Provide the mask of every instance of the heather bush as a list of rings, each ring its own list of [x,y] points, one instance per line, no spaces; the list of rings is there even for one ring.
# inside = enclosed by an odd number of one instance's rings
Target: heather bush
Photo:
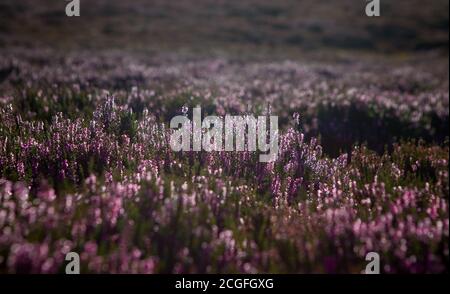
[[[83,273],[360,273],[365,267],[365,255],[370,251],[380,252],[383,273],[448,273],[449,218],[448,73],[438,66],[412,68],[407,62],[396,66],[368,60],[344,66],[290,61],[239,61],[225,59],[177,60],[107,52],[96,54],[69,53],[62,56],[46,51],[2,50],[0,68],[11,68],[0,87],[0,273],[64,273],[66,252],[74,251],[80,254]],[[174,115],[187,114],[198,104],[208,114],[271,114],[279,116],[281,125],[278,157],[273,163],[261,163],[254,152],[172,152],[168,122]]]

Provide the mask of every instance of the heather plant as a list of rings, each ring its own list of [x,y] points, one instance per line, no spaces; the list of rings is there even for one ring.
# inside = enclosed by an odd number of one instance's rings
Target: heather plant
[[[0,273],[63,273],[66,253],[80,253],[81,273],[361,273],[365,267],[365,254],[377,251],[381,257],[381,270],[385,273],[448,273],[449,250],[448,93],[448,72],[439,66],[410,68],[408,62],[393,65],[367,60],[344,66],[338,63],[333,66],[308,62],[258,60],[242,62],[227,59],[177,60],[109,52],[98,54],[68,53],[59,57],[51,52],[19,50],[15,52],[1,49],[0,67],[11,69],[0,87]],[[173,151],[170,145],[170,119],[177,115],[191,115],[192,108],[201,106],[205,115],[278,115],[280,123],[278,155],[273,163],[260,162],[258,154],[247,150],[238,152]]]

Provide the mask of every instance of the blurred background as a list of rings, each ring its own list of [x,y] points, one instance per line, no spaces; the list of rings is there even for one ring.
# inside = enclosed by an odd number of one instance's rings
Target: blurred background
[[[288,52],[301,50],[314,51],[321,49],[334,50],[356,50],[385,53],[441,50],[448,53],[449,1],[443,0],[422,1],[418,0],[381,0],[381,17],[366,17],[364,8],[368,2],[363,0],[318,1],[310,0],[239,0],[183,0],[179,1],[149,0],[122,1],[118,0],[81,0],[81,17],[66,17],[64,8],[69,1],[57,0],[0,0],[0,46],[41,46],[66,49],[71,48],[110,48],[144,50],[169,49],[211,53],[245,49]]]

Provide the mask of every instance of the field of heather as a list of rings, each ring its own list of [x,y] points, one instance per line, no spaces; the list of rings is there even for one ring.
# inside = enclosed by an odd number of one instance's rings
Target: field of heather
[[[80,253],[82,273],[364,273],[367,252],[379,252],[382,273],[444,273],[449,271],[449,111],[448,10],[442,15],[441,0],[417,14],[415,9],[404,19],[367,24],[365,18],[358,19],[367,31],[350,30],[345,16],[288,23],[289,0],[251,14],[251,6],[221,3],[220,23],[208,28],[198,25],[191,36],[187,32],[199,15],[210,13],[209,1],[201,0],[195,15],[183,4],[172,11],[156,0],[151,16],[140,12],[142,0],[127,8],[111,0],[108,17],[96,14],[103,5],[91,6],[84,32],[93,38],[91,44],[56,13],[57,7],[35,9],[27,0],[0,2],[0,43],[0,273],[64,273],[68,251]],[[201,106],[204,115],[274,115],[279,117],[279,152],[275,162],[261,163],[256,152],[174,152],[170,145],[170,120],[177,115],[191,116],[195,106]],[[183,49],[167,35],[186,36]],[[257,41],[247,33],[253,24],[260,28]],[[186,16],[166,25],[167,18],[181,13]],[[436,12],[435,23],[419,22]],[[124,22],[121,13],[129,18],[137,13],[136,22]],[[141,19],[149,18],[158,25],[144,26]],[[316,9],[317,15],[329,15],[326,9]],[[268,20],[270,30],[261,26],[261,20]],[[19,26],[21,13],[28,16]],[[247,21],[245,26],[235,20],[240,18]],[[198,51],[197,44],[209,45]],[[82,25],[83,15],[74,23]],[[295,30],[301,37],[288,35]]]

